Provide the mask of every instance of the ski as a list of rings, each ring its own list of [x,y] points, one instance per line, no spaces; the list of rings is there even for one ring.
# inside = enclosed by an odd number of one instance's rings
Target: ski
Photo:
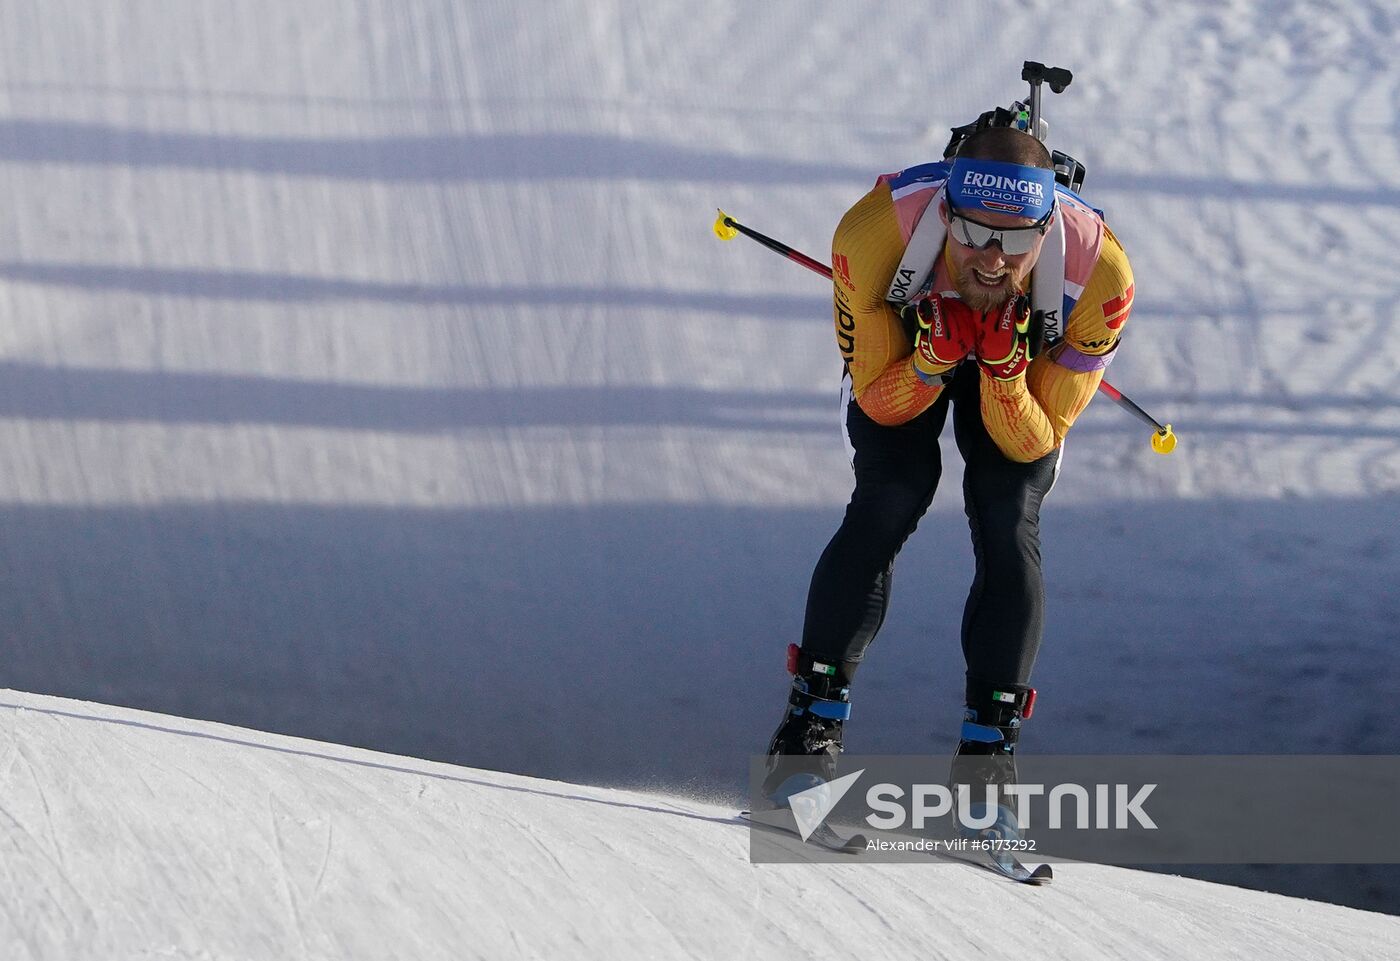
[[[1044,885],[1053,881],[1053,870],[1049,864],[1040,864],[1033,868],[1028,867],[1010,852],[996,852],[989,850],[971,850],[961,851],[950,849],[935,852],[934,856],[984,869],[1014,882],[1036,886]]]
[[[985,864],[993,871],[1015,882],[1032,885],[1042,885],[1050,883],[1053,879],[1053,870],[1049,864],[1041,864],[1033,869],[1029,868],[1009,851],[987,851]]]
[[[971,803],[968,807],[969,820],[965,821],[958,815],[957,831],[965,847],[948,853],[956,857],[979,865],[1017,883],[1036,885],[1049,884],[1053,879],[1053,868],[1043,863],[1033,868],[1026,866],[1018,856],[1018,852],[1034,848],[1024,841],[1015,806],[996,804],[994,812],[987,805],[994,802],[989,798],[988,802]],[[998,772],[963,770],[963,774],[984,780]],[[975,729],[977,725],[965,720],[963,730]],[[992,823],[984,825],[984,816],[994,813]],[[1015,768],[1011,766],[1008,773],[1014,778]],[[1000,775],[1005,776],[1007,771],[1003,769]],[[1002,759],[1003,768],[1008,759]],[[991,780],[993,786],[1000,782]],[[969,762],[964,758],[964,767]]]
[[[868,842],[863,834],[844,835],[823,822],[810,835],[805,841],[836,853],[855,855],[866,850]],[[755,817],[751,811],[743,810],[739,812],[739,818],[761,828],[800,838],[800,834],[789,812],[783,808],[776,808],[769,812],[763,812],[763,816]]]
[[[1027,867],[1017,856],[1011,846],[1020,839],[1020,833],[1011,823],[1011,814],[1006,808],[1002,808],[996,825],[988,829],[964,833],[964,839],[970,842],[969,848],[964,851],[949,851],[950,856],[981,866],[1013,881],[1024,884],[1039,885],[1050,883],[1053,879],[1053,870],[1049,864],[1042,863],[1034,868]]]
[[[939,851],[936,856],[982,868],[1014,882],[1034,886],[1049,884],[1053,881],[1053,868],[1048,864],[1040,864],[1032,868],[1025,865],[1010,851],[989,848],[959,852],[951,850]],[[869,842],[865,835],[857,833],[848,836],[823,823],[814,830],[806,842],[836,853],[855,855],[866,850]],[[741,810],[738,814],[739,819],[757,827],[792,837],[801,836],[787,809],[775,808],[758,817],[748,810]],[[978,839],[990,845],[990,839]]]

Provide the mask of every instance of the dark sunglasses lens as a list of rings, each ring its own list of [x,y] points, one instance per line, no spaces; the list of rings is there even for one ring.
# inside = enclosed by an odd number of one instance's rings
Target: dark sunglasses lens
[[[986,246],[992,239],[995,233],[993,230],[957,216],[954,220],[954,234],[961,244],[976,249]]]
[[[1000,237],[1003,253],[1012,256],[1028,253],[1034,246],[1039,235],[1039,231],[1032,230],[1010,231],[1003,233]]]
[[[1034,228],[997,230],[956,216],[952,220],[954,238],[961,244],[974,249],[983,248],[994,240],[999,243],[1004,254],[1015,256],[1029,252],[1043,231]]]

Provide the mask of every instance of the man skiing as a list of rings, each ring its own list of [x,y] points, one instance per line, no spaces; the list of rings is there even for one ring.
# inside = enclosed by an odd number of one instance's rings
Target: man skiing
[[[818,561],[811,581],[801,645],[790,646],[791,694],[768,754],[804,757],[779,766],[774,756],[764,794],[781,804],[786,776],[801,768],[828,780],[834,775],[854,677],[887,611],[894,558],[931,503],[941,474],[939,437],[951,408],[956,444],[965,463],[963,489],[977,569],[961,621],[966,706],[956,755],[1003,758],[1010,767],[1023,719],[1030,715],[1035,693],[1029,682],[1042,635],[1044,598],[1038,528],[1040,505],[1057,477],[1065,435],[1092,398],[1118,344],[1133,301],[1133,276],[1122,248],[1099,214],[1068,190],[1056,190],[1053,159],[1039,139],[1013,126],[984,126],[969,135],[946,160],[885,176],[843,216],[833,238],[834,331],[845,363],[844,424],[856,482],[843,521]],[[901,261],[922,218],[939,217],[946,235],[927,282],[900,308]],[[1029,280],[1048,239],[1063,234],[1063,304],[1032,318]],[[1060,327],[1055,345],[1038,354],[1039,325]],[[1046,256],[1057,276],[1061,263]]]

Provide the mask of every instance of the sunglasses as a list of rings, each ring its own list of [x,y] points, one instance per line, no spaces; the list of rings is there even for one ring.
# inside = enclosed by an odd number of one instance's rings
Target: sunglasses
[[[1025,227],[1011,228],[992,227],[973,220],[960,213],[949,202],[949,234],[960,244],[971,249],[982,249],[996,241],[1004,254],[1012,256],[1025,254],[1033,250],[1038,239],[1045,233],[1054,214],[1054,208],[1036,223]]]

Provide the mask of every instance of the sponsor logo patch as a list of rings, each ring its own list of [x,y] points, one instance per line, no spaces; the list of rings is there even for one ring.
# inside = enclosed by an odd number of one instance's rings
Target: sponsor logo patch
[[[897,271],[893,281],[892,288],[893,295],[901,300],[907,300],[916,273],[910,268],[902,268]]]
[[[941,366],[945,363],[933,353],[931,340],[925,336],[918,338],[918,347],[920,355],[930,366]]]
[[[1124,294],[1119,297],[1114,298],[1102,305],[1102,310],[1105,320],[1105,325],[1111,330],[1118,330],[1128,317],[1134,298],[1134,284],[1130,284]]]
[[[968,171],[964,177],[963,184],[967,186],[972,186],[998,190],[1007,190],[1039,197],[1044,197],[1041,183],[1033,181],[973,171]]]
[[[847,256],[843,254],[838,254],[833,256],[833,267],[835,275],[848,290],[855,292],[856,288],[851,278],[849,263]]]
[[[849,303],[839,288],[837,288],[835,302],[835,317],[837,329],[836,333],[838,342],[838,346],[845,362],[849,364],[853,357],[855,350],[855,319]]]

